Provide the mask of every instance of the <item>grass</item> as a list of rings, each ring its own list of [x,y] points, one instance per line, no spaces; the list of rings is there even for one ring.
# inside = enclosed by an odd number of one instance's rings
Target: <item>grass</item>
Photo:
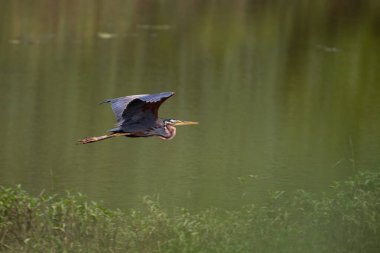
[[[274,193],[268,203],[258,206],[253,204],[234,211],[209,209],[194,213],[180,207],[170,214],[159,203],[147,197],[144,201],[144,209],[123,211],[108,209],[94,202],[88,201],[83,195],[68,193],[64,196],[48,196],[43,194],[37,197],[31,196],[19,187],[11,188],[0,187],[0,252],[7,252],[219,252],[380,252],[380,173],[362,172],[345,181],[335,183],[328,192],[318,197],[300,189],[294,196],[286,196],[280,192]]]

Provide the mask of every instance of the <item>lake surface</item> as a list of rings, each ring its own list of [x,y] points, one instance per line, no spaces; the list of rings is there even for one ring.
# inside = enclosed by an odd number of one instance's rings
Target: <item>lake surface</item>
[[[299,188],[319,193],[326,190],[333,181],[346,178],[360,170],[380,170],[380,5],[379,1],[291,1],[141,1],[16,1],[2,1],[0,12],[0,104],[1,108],[0,185],[11,186],[17,184],[36,194],[44,190],[48,192],[79,191],[114,208],[136,207],[145,195],[156,195],[166,207],[181,206],[196,209],[214,206],[229,209],[265,199],[269,191],[285,191],[290,193]],[[155,93],[163,91],[177,92],[159,109],[162,117],[198,121],[201,125],[178,127],[177,137],[171,141],[163,141],[158,138],[118,138],[88,145],[76,145],[76,140],[87,136],[102,135],[115,124],[115,120],[109,105],[97,106],[104,99],[134,94]]]

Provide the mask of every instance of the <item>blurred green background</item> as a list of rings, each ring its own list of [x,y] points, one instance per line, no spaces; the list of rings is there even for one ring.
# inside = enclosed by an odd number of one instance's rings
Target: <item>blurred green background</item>
[[[102,200],[109,207],[127,208],[135,206],[144,195],[157,195],[166,207],[181,206],[196,209],[214,206],[230,209],[251,202],[261,202],[268,191],[275,190],[293,191],[300,188],[315,192],[325,191],[332,181],[346,178],[361,169],[380,170],[380,1],[357,1],[326,0],[316,1],[194,1],[108,1],[40,0],[34,1],[4,0],[0,9],[0,130],[2,134],[0,149],[0,184],[8,186],[19,184],[36,194],[42,191],[61,192],[68,189],[80,191],[95,200]],[[120,138],[89,145],[76,145],[76,140],[87,136],[101,135],[113,126],[115,119],[109,107],[96,105],[106,98],[174,90],[177,94],[165,103],[159,111],[162,117],[199,121],[201,125],[178,128],[176,139],[167,142],[154,138]]]

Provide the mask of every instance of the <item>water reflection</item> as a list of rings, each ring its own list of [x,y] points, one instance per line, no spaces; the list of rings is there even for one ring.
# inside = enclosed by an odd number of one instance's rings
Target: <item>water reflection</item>
[[[28,189],[38,193],[44,188],[51,191],[78,190],[113,207],[135,206],[145,194],[159,194],[162,201],[169,206],[178,205],[196,208],[213,205],[231,208],[253,200],[258,202],[268,190],[293,190],[300,187],[320,192],[335,179],[344,178],[359,169],[378,169],[380,141],[379,126],[380,101],[379,76],[379,1],[344,2],[340,1],[320,1],[316,3],[293,1],[285,3],[270,1],[223,1],[219,3],[199,1],[164,2],[150,1],[115,1],[111,4],[105,1],[18,1],[5,1],[0,11],[1,84],[0,89],[2,148],[0,155],[0,183],[5,185],[22,184]],[[176,95],[161,108],[162,117],[166,115],[200,121],[200,126],[179,130],[179,136],[171,142],[163,142],[157,139],[117,140],[86,146],[76,146],[74,141],[83,136],[101,134],[112,126],[114,120],[109,108],[95,106],[98,102],[110,97],[175,90]]]

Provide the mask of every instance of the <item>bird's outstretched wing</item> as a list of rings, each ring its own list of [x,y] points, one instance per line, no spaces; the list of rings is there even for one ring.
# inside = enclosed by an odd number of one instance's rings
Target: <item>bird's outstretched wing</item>
[[[103,102],[107,103],[111,103],[113,111],[115,115],[118,122],[116,127],[110,131],[131,131],[129,132],[142,131],[154,127],[156,123],[158,116],[158,110],[160,106],[163,102],[169,98],[174,95],[174,92],[164,92],[159,94],[141,95],[137,95],[129,96],[106,100]]]
[[[110,99],[105,100],[99,104],[107,103],[111,103],[112,111],[114,112],[117,122],[121,121],[122,119],[122,115],[124,111],[127,107],[130,102],[137,98],[147,96],[147,94],[144,94],[140,95],[133,95],[129,96],[121,97]]]

